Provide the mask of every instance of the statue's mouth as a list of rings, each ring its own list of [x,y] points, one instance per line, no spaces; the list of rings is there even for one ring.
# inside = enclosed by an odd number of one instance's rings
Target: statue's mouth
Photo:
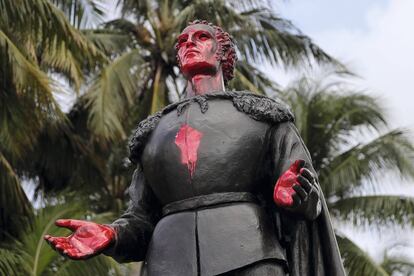
[[[194,54],[198,53],[196,54],[201,53],[199,51],[194,49],[189,49],[191,50],[187,50],[184,55],[185,56],[189,55],[190,54]]]

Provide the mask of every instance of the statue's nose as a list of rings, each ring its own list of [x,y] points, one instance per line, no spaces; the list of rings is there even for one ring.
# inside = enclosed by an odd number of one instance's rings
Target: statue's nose
[[[190,37],[189,37],[185,43],[186,48],[188,48],[196,46],[196,44],[192,36]]]

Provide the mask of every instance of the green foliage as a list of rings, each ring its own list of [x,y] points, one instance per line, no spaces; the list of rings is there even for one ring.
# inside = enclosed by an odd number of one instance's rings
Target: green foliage
[[[375,261],[370,258],[368,254],[361,249],[349,239],[343,236],[337,235],[336,237],[341,251],[342,257],[344,260],[344,265],[347,269],[348,275],[353,275],[376,276],[388,276],[389,274],[379,265]]]
[[[126,110],[130,110],[135,101],[136,93],[144,83],[142,81],[148,71],[149,64],[144,61],[139,50],[134,49],[117,58],[109,65],[104,68],[97,77],[92,86],[85,96],[87,102],[87,106],[90,107],[90,115],[88,123],[94,131],[96,135],[106,140],[116,139],[127,139],[127,134],[124,129],[123,123],[130,113]]]
[[[32,152],[35,157],[31,165],[23,162],[19,165],[23,174],[36,181],[38,191],[56,192],[68,186],[74,190],[80,187],[88,190],[95,210],[119,209],[130,177],[129,163],[125,161],[127,137],[137,122],[166,105],[174,98],[182,97],[185,84],[183,78],[178,76],[174,46],[178,35],[188,22],[198,17],[220,24],[228,31],[234,32],[239,45],[247,45],[241,48],[241,61],[231,88],[240,89],[249,89],[261,94],[277,88],[276,84],[268,78],[249,62],[259,60],[260,56],[264,58],[273,59],[275,64],[285,64],[289,67],[302,65],[312,59],[325,63],[338,64],[304,36],[289,22],[283,23],[283,19],[276,17],[264,1],[251,2],[247,1],[228,3],[221,1],[206,2],[200,1],[163,1],[158,2],[142,1],[119,1],[123,17],[103,24],[101,28],[84,30],[83,34],[92,41],[96,48],[106,53],[112,62],[92,74],[82,94],[68,115],[69,123],[67,128],[56,127],[53,133],[45,127],[39,135],[42,140]],[[54,1],[67,15],[74,14],[78,1],[73,1],[75,7],[65,6],[68,1]],[[277,46],[277,35],[296,41],[295,48]],[[248,27],[252,30],[263,31],[259,38],[245,36],[240,30]],[[253,52],[265,39],[270,45],[266,52]],[[197,14],[207,4],[210,8],[206,14]],[[42,157],[40,152],[48,150],[48,155]],[[280,52],[280,57],[273,57],[272,53]],[[217,10],[222,8],[232,15]],[[263,23],[267,15],[269,24]],[[318,49],[312,52],[309,48]]]
[[[20,239],[14,239],[7,243],[3,243],[0,249],[0,275],[57,275],[82,275],[86,276],[93,275],[123,275],[122,272],[129,269],[126,267],[122,267],[109,257],[99,256],[83,262],[73,261],[63,257],[58,254],[47,245],[43,238],[44,234],[50,234],[56,236],[67,235],[69,231],[61,228],[53,227],[54,223],[58,218],[69,217],[81,217],[86,207],[78,203],[70,202],[47,206],[38,211],[31,227],[26,229]]]
[[[328,78],[323,81],[315,81],[306,78],[302,78],[286,89],[281,94],[291,107],[295,115],[298,129],[312,157],[314,167],[318,172],[320,184],[327,200],[329,210],[336,221],[347,222],[352,222],[355,227],[374,228],[402,226],[402,227],[413,226],[414,218],[414,198],[405,196],[394,196],[375,193],[382,187],[399,185],[402,179],[414,180],[414,148],[411,137],[407,130],[397,129],[387,131],[387,124],[383,109],[375,98],[351,89],[343,82],[333,82]],[[360,248],[349,239],[341,235],[337,236],[345,267],[350,275],[392,275],[392,265],[388,266],[387,271],[382,265],[375,262]],[[367,132],[373,138],[369,141],[362,139]],[[394,179],[384,179],[385,174],[392,174]],[[373,191],[373,195],[366,194]]]
[[[20,180],[16,173],[7,160],[0,151],[0,219],[0,240],[6,239],[6,232],[18,233],[23,227],[28,227],[33,216],[32,207],[25,193],[20,185]]]
[[[412,259],[403,250],[408,248],[407,244],[398,244],[393,245],[385,250],[382,262],[381,261],[381,266],[391,275],[406,275],[408,276],[413,274],[414,268],[414,263]]]
[[[399,129],[395,129],[379,136],[368,143],[356,145],[332,158],[331,157],[330,163],[321,169],[321,173],[322,185],[326,188],[328,195],[335,195],[341,197],[352,194],[353,190],[364,183],[375,188],[383,178],[382,173],[386,173],[391,171],[395,172],[402,178],[414,179],[413,160],[414,147],[411,142],[407,131]]]
[[[92,72],[107,60],[104,54],[78,30],[71,25],[64,13],[49,1],[45,0],[18,0],[16,1],[0,1],[0,163],[0,190],[4,199],[0,203],[0,223],[2,230],[17,236],[21,227],[20,223],[29,220],[32,215],[31,205],[24,194],[20,184],[22,178],[27,171],[25,164],[30,164],[34,157],[29,155],[37,146],[39,136],[45,128],[52,127],[56,130],[65,130],[69,127],[67,117],[61,110],[53,95],[62,90],[52,78],[57,76],[67,80],[74,90],[79,90],[87,71]],[[88,14],[85,9],[78,17]],[[89,5],[93,6],[92,1],[88,1]],[[5,237],[2,232],[0,240]]]
[[[78,206],[61,205],[51,206],[35,213],[21,186],[22,178],[31,179],[46,197],[57,199],[59,190],[75,191],[90,204],[87,208],[99,211],[120,210],[131,173],[130,164],[125,160],[127,136],[138,121],[183,95],[186,83],[178,73],[174,47],[177,35],[193,19],[205,19],[222,27],[232,35],[237,43],[240,60],[235,73],[236,77],[229,85],[229,89],[248,90],[261,94],[278,91],[279,87],[254,65],[265,62],[284,68],[312,67],[318,64],[331,66],[340,70],[346,70],[341,64],[323,51],[290,22],[278,16],[266,1],[258,0],[229,1],[215,0],[198,1],[180,0],[141,1],[118,0],[123,17],[97,26],[102,20],[102,1],[84,0],[0,0],[0,137],[0,242],[0,275],[117,275],[121,270],[108,259],[102,256],[82,263],[65,260],[47,247],[42,239],[43,233],[64,234],[51,226],[56,217],[80,217]],[[413,224],[413,198],[382,195],[357,194],[357,190],[368,186],[374,190],[383,184],[381,174],[391,172],[409,179],[414,177],[412,141],[406,130],[386,130],[387,123],[377,99],[344,87],[341,83],[316,83],[304,78],[282,93],[296,115],[298,128],[310,151],[332,214],[337,220],[352,220],[356,226],[367,225],[372,226]],[[385,275],[412,267],[410,262],[402,258],[386,257],[380,266],[346,237],[337,237],[350,275]],[[76,103],[67,115],[62,112],[53,96],[62,89],[54,79],[64,79],[73,91],[82,91]],[[366,131],[375,136],[371,141],[357,140]]]
[[[141,110],[146,110],[146,114],[153,113],[169,103],[173,97],[182,96],[186,83],[177,73],[175,46],[177,36],[190,21],[198,18],[208,20],[221,26],[232,35],[237,43],[240,56],[240,61],[235,80],[230,84],[230,89],[244,90],[249,89],[257,93],[265,94],[267,90],[272,90],[277,86],[251,63],[268,61],[272,64],[289,67],[308,66],[316,62],[342,67],[337,61],[324,52],[289,22],[277,16],[271,9],[266,1],[185,1],[181,0],[141,1],[122,0],[117,3],[121,8],[123,17],[104,24],[104,30],[88,31],[88,36],[93,37],[95,44],[111,53],[114,58],[113,68],[104,69],[94,80],[87,94],[88,104],[91,108],[89,116],[89,127],[99,139],[108,141],[124,138],[131,128],[131,120],[125,120],[126,115],[135,118],[133,122],[138,122],[136,113],[124,112],[131,109],[131,99],[138,99],[133,104],[139,106]],[[118,47],[114,41],[122,35],[129,37],[128,48]]]
[[[366,224],[371,226],[379,225],[393,227],[391,226],[399,225],[403,227],[414,226],[414,198],[405,196],[379,195],[365,195],[360,196],[354,196],[340,199],[329,205],[331,212],[338,218],[348,221],[352,221],[356,225],[362,225]]]
[[[100,0],[50,0],[50,2],[56,6],[62,11],[64,12],[71,25],[72,25],[79,29],[82,28],[92,27],[96,25],[102,21],[105,14],[103,7],[104,1]]]

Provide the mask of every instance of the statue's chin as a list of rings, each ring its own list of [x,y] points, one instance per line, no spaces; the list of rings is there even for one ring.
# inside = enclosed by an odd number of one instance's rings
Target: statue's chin
[[[216,74],[218,70],[218,66],[217,62],[213,63],[212,63],[205,61],[195,61],[197,62],[192,62],[184,64],[181,65],[181,71],[186,78],[189,79],[196,75],[201,75],[199,74],[206,75],[214,75]]]

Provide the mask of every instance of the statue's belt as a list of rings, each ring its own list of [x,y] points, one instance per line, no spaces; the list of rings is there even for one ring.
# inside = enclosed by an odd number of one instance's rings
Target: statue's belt
[[[242,202],[257,203],[259,202],[256,196],[251,193],[247,192],[226,192],[222,193],[215,193],[206,195],[202,195],[178,201],[173,202],[168,204],[163,207],[162,211],[163,217],[175,213],[185,211],[189,211],[207,207],[211,207],[216,205],[232,203],[238,203]]]

